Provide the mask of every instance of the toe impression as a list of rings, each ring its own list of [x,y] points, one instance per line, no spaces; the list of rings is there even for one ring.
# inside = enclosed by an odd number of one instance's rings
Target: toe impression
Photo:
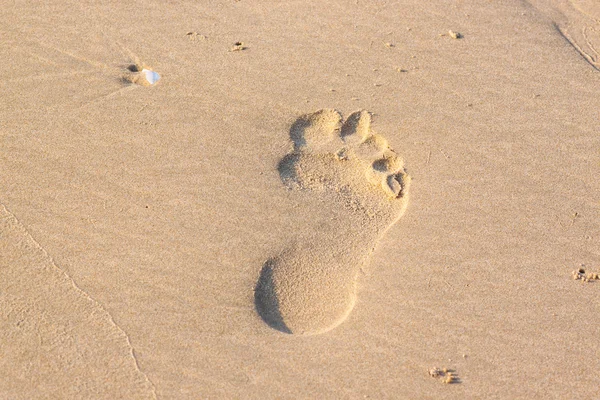
[[[346,120],[341,129],[341,138],[347,145],[354,146],[358,145],[364,141],[370,133],[371,119],[371,114],[366,111],[363,110],[352,113]]]
[[[292,126],[290,130],[290,137],[294,144],[294,150],[299,151],[319,151],[327,147],[328,144],[332,142],[341,129],[342,117],[338,111],[331,109],[323,109],[311,114],[306,115],[296,121]]]

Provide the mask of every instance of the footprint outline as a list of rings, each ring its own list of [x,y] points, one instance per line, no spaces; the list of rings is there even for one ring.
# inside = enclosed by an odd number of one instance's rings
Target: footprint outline
[[[371,130],[371,113],[362,109],[353,113],[343,121],[341,113],[331,108],[299,116],[290,128],[291,151],[282,158],[277,167],[282,183],[290,190],[314,191],[326,201],[333,201],[349,211],[357,229],[348,229],[337,232],[334,226],[321,233],[315,233],[313,238],[299,238],[277,255],[269,258],[262,266],[254,291],[255,310],[267,325],[283,333],[306,335],[324,333],[341,324],[351,312],[355,304],[358,274],[368,262],[378,240],[405,213],[411,179],[404,167],[404,162],[388,144],[384,137]],[[363,247],[360,251],[346,251],[345,246],[353,248]]]

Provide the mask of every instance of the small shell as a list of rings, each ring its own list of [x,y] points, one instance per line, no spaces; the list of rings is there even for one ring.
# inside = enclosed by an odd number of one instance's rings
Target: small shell
[[[160,75],[154,71],[143,68],[141,72],[144,74],[145,78],[150,85],[154,85],[160,79]]]

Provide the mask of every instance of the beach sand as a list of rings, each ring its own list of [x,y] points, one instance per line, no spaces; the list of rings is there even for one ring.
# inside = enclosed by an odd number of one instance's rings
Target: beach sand
[[[600,8],[593,0],[473,1],[276,1],[84,2],[61,0],[38,4],[19,2],[5,7],[0,18],[0,172],[0,398],[189,399],[446,399],[506,399],[595,398],[600,386],[600,282],[591,274],[600,273],[600,55]],[[154,86],[144,79],[143,69],[161,74]]]

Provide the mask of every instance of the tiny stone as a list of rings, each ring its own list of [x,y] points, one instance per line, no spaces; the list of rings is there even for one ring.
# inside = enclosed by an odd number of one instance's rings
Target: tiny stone
[[[436,367],[429,370],[429,375],[432,377],[436,378],[440,376],[441,374],[441,372],[439,368]]]
[[[207,36],[198,33],[193,31],[189,31],[191,32],[187,32],[186,34],[191,41],[202,40],[206,40],[207,38]]]
[[[461,33],[450,30],[448,33],[453,39],[458,39],[463,38],[463,35]]]
[[[336,154],[337,159],[341,161],[343,161],[348,160],[348,156],[345,149],[340,149]]]
[[[234,52],[237,51],[242,51],[247,49],[247,47],[245,47],[243,42],[239,41],[235,43],[234,44],[230,51]]]

